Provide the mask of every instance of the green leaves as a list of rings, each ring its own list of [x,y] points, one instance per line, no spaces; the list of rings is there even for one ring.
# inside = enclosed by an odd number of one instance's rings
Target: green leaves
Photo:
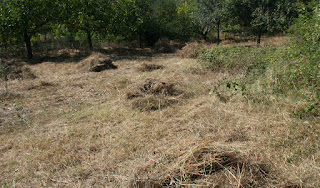
[[[60,4],[60,0],[54,0],[56,1],[48,0],[2,0],[0,9],[1,11],[1,16],[0,18],[2,27],[1,32],[2,42],[5,43],[11,42],[14,40],[19,43],[24,42],[28,49],[28,57],[32,59],[31,37],[40,32],[44,32],[44,29],[48,29],[46,26],[51,22],[55,21],[58,10]]]
[[[257,35],[259,44],[261,35],[268,32],[270,33],[280,31],[282,31],[288,27],[293,19],[296,15],[296,0],[272,0],[274,1],[266,0],[231,0],[228,4],[228,9],[232,18],[234,22],[239,24],[244,27],[249,31]]]

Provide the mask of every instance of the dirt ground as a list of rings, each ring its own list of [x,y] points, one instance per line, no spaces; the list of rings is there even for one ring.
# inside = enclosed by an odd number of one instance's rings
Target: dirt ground
[[[0,122],[0,185],[4,187],[177,187],[313,187],[319,186],[320,162],[319,152],[308,155],[297,155],[306,157],[295,157],[297,152],[306,152],[302,149],[297,151],[290,146],[296,144],[294,137],[303,137],[309,135],[306,139],[299,139],[299,147],[308,147],[313,138],[317,140],[317,135],[309,136],[319,128],[319,122],[300,121],[291,116],[291,112],[282,109],[277,105],[259,105],[250,102],[237,95],[226,101],[210,93],[219,80],[235,77],[227,73],[207,71],[196,59],[182,58],[176,53],[170,54],[154,54],[149,49],[139,50],[124,49],[119,53],[106,48],[102,53],[107,54],[118,68],[97,72],[87,72],[79,71],[79,64],[90,55],[67,52],[69,55],[50,60],[40,59],[37,63],[26,65],[36,77],[32,79],[17,79],[8,81],[8,94],[4,96],[3,83],[1,85]],[[143,71],[146,66],[160,68]]]

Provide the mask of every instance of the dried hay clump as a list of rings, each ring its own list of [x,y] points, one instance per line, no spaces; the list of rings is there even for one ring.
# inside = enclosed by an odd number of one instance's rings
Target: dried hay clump
[[[150,72],[154,70],[162,69],[165,68],[161,65],[153,64],[149,64],[145,63],[143,64],[142,65],[142,66],[138,68],[139,71],[144,72]]]
[[[128,92],[127,93],[127,99],[132,99],[138,97],[143,97],[147,95],[153,95],[172,96],[176,96],[180,94],[180,92],[176,90],[173,83],[171,83],[163,82],[152,79],[147,79],[141,85],[141,83],[130,88]]]
[[[127,97],[128,101],[133,99],[132,104],[131,102],[133,108],[139,109],[142,111],[146,111],[159,110],[159,109],[167,107],[178,102],[178,99],[173,97],[173,96],[177,96],[181,94],[181,92],[177,91],[174,86],[176,86],[172,83],[168,83],[159,81],[152,79],[148,79],[143,82],[128,89],[130,90],[127,93]]]
[[[155,47],[154,46],[156,52],[161,53],[170,53],[174,52],[174,49],[171,44],[168,38],[162,38],[160,39],[156,42]]]
[[[187,43],[185,47],[182,48],[182,50],[180,50],[179,55],[180,53],[180,57],[187,58],[195,58],[197,57],[199,52],[203,49],[205,48],[205,46],[203,42],[202,43],[196,42],[190,42],[192,43]]]
[[[118,67],[113,64],[111,59],[107,56],[103,54],[99,53],[94,53],[96,54],[93,54],[79,63],[79,69],[88,72],[100,72],[109,69],[115,69]]]
[[[264,187],[275,183],[276,178],[271,175],[271,166],[266,164],[256,162],[248,157],[232,148],[223,146],[205,146],[203,147],[199,147],[192,149],[179,157],[175,161],[168,170],[161,172],[163,178],[157,182],[164,186],[181,187],[187,186],[194,187]]]
[[[36,77],[32,72],[28,66],[23,62],[16,62],[12,61],[6,62],[2,61],[1,63],[3,67],[5,67],[4,74],[5,72],[6,79],[10,80],[21,79],[35,79]]]
[[[40,81],[40,83],[35,83],[37,84],[30,86],[32,87],[27,88],[27,90],[32,90],[36,89],[37,90],[44,89],[48,87],[52,87],[56,85],[55,84],[43,81]]]
[[[178,103],[178,100],[175,98],[158,97],[151,95],[144,97],[140,97],[135,99],[131,102],[132,108],[137,109],[141,111],[153,111],[160,110],[167,107],[172,105]]]

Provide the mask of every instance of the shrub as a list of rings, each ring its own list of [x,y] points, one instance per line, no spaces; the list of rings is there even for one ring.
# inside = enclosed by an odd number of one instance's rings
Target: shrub
[[[317,14],[313,14],[315,15],[310,18],[303,15],[300,16],[295,25],[292,26],[290,30],[291,44],[288,53],[285,63],[285,74],[278,78],[282,85],[285,86],[284,90],[289,89],[301,90],[306,90],[315,91],[319,96],[320,92],[320,48],[319,44],[320,40],[320,27],[319,29],[320,20]]]
[[[232,47],[234,48],[226,47],[217,47],[210,49],[203,50],[198,57],[205,65],[208,68],[215,71],[227,71],[233,73],[242,74],[246,76],[251,75],[258,76],[264,73],[269,65],[273,58],[274,60],[274,55],[278,48],[276,47],[271,46],[267,47],[260,48],[240,47]]]

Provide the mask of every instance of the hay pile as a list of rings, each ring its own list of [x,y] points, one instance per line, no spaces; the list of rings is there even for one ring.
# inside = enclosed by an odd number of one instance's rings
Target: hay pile
[[[158,175],[157,178],[150,178],[158,180],[151,182],[149,180],[139,181],[139,180],[134,183],[137,185],[144,185],[152,183],[152,186],[157,187],[165,186],[174,187],[260,187],[271,186],[271,182],[276,182],[276,177],[272,176],[272,165],[267,164],[255,161],[249,154],[245,154],[230,146],[230,145],[220,144],[215,145],[199,146],[191,148],[179,157],[175,159],[172,163],[167,165],[167,169],[154,173]]]
[[[178,99],[174,97],[179,95],[182,93],[175,89],[174,84],[160,81],[153,79],[147,79],[142,83],[138,83],[138,84],[131,87],[129,89],[126,96],[128,100],[132,100],[131,104],[133,108],[136,108],[142,111],[152,111],[161,109],[169,106],[178,102]]]
[[[1,60],[0,71],[2,73],[1,76],[4,76],[6,80],[24,79],[35,79],[36,77],[32,72],[28,66],[24,62],[8,61]]]
[[[162,38],[158,40],[155,44],[154,48],[156,52],[161,53],[171,53],[175,51],[168,38]]]
[[[163,67],[165,66],[155,64],[151,64],[143,63],[138,69],[139,71],[144,72],[150,72],[154,70],[157,70],[165,68]]]
[[[203,42],[205,41],[199,42],[194,41],[196,42],[191,42],[186,44],[179,52],[180,57],[185,58],[196,58],[200,52],[204,49],[211,47]]]
[[[114,65],[109,57],[103,54],[99,53],[94,53],[96,54],[93,54],[87,58],[83,60],[79,63],[78,69],[85,72],[100,72],[109,69],[117,69],[117,66]]]

